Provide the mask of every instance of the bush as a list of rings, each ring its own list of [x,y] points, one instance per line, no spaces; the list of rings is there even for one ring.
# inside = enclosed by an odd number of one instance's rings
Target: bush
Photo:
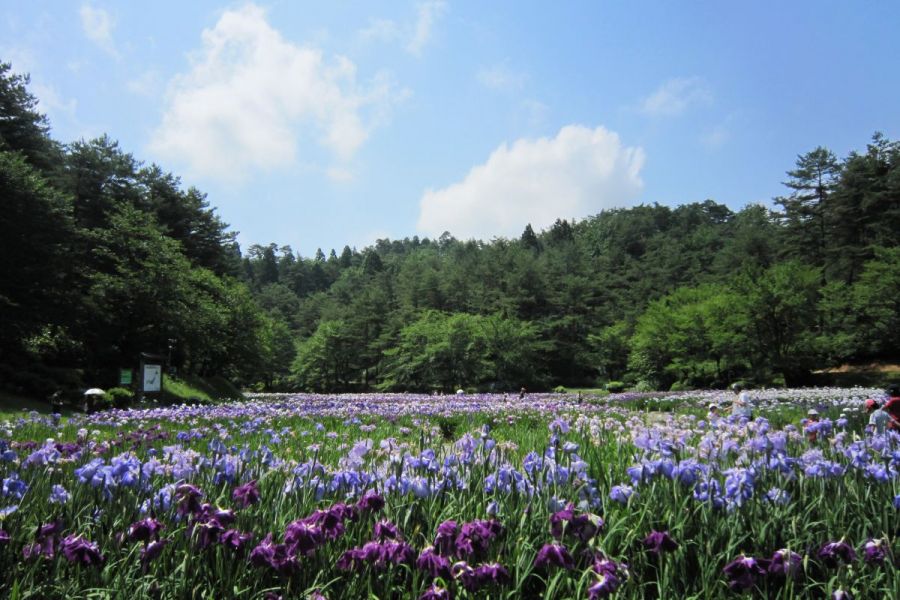
[[[567,389],[564,386],[560,385],[560,386],[555,387],[553,391],[558,394],[563,394],[567,393]]]
[[[625,383],[618,381],[611,381],[606,384],[606,390],[611,393],[617,393],[621,392],[625,390]]]
[[[128,406],[134,398],[134,394],[130,389],[119,387],[115,387],[107,390],[106,395],[107,401],[111,406],[120,407]]]
[[[650,382],[646,380],[639,380],[632,389],[637,392],[647,392],[656,391],[656,386]]]
[[[679,392],[682,391],[687,391],[695,388],[687,383],[680,381],[676,381],[670,386],[669,391]]]

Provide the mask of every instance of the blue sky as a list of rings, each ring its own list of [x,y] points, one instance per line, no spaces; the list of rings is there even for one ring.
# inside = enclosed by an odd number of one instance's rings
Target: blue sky
[[[542,229],[559,217],[580,219],[608,208],[656,202],[672,205],[711,198],[735,209],[784,193],[780,183],[798,155],[823,144],[840,156],[863,147],[875,130],[900,138],[900,78],[898,74],[900,4],[888,2],[462,2],[431,0],[416,2],[118,2],[6,1],[0,3],[0,58],[32,76],[32,90],[51,119],[54,137],[65,142],[107,133],[140,160],[157,163],[204,191],[245,248],[254,242],[288,244],[305,256],[347,244],[361,248],[382,237],[438,236],[447,229],[459,239],[518,236],[528,221]]]

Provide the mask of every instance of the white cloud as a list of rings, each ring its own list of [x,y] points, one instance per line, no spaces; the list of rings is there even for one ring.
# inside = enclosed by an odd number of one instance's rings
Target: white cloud
[[[387,77],[375,77],[370,85],[358,86],[355,65],[343,56],[327,60],[320,49],[288,42],[267,22],[264,10],[254,5],[224,12],[214,27],[202,32],[202,48],[194,55],[191,71],[170,81],[162,122],[153,135],[150,145],[151,150],[165,157],[185,162],[195,173],[229,180],[240,179],[250,171],[288,167],[297,159],[298,141],[311,136],[341,164],[352,158],[387,112],[391,103],[399,98]]]
[[[463,180],[440,190],[426,190],[421,199],[417,228],[427,235],[438,236],[446,230],[461,238],[489,239],[496,236],[516,237],[529,222],[537,229],[549,227],[557,218],[576,218],[596,213],[607,208],[629,205],[644,187],[639,175],[645,159],[640,147],[623,147],[617,134],[600,127],[593,129],[580,125],[570,125],[562,128],[554,138],[520,139],[510,145],[504,144],[494,150],[486,162],[471,169]]]
[[[479,70],[476,75],[479,82],[487,88],[499,91],[517,91],[523,88],[527,80],[527,76],[523,73],[514,72],[504,65],[497,65],[490,67],[484,67]]]
[[[425,46],[431,38],[432,29],[437,20],[446,12],[447,4],[442,0],[429,0],[418,5],[418,11],[417,20],[413,30],[412,36],[407,46],[407,50],[415,56],[420,56]]]
[[[705,82],[700,77],[692,77],[688,78],[674,78],[665,82],[655,91],[640,102],[639,109],[644,114],[657,117],[664,116],[676,116],[682,113],[691,106],[700,105],[708,105],[712,103],[712,94]]]
[[[116,52],[112,36],[112,32],[114,23],[110,14],[106,11],[102,9],[96,8],[88,4],[83,4],[80,9],[80,15],[82,27],[84,32],[87,37],[105,51],[116,56]]]

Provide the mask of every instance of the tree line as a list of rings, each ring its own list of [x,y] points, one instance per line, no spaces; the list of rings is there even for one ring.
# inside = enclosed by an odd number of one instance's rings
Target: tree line
[[[864,150],[840,159],[823,147],[799,156],[772,208],[752,204],[737,212],[711,200],[671,207],[654,204],[606,211],[578,222],[563,220],[538,233],[529,224],[518,239],[457,240],[448,232],[436,239],[381,240],[362,250],[349,247],[304,257],[282,244],[252,245],[244,254],[202,193],[154,165],[144,166],[107,137],[63,145],[53,140],[24,78],[0,66],[0,189],[4,272],[0,292],[0,380],[24,387],[40,382],[106,376],[143,351],[164,352],[173,339],[172,362],[185,373],[220,374],[262,389],[335,391],[553,388],[558,385],[601,385],[612,380],[650,389],[719,385],[738,380],[802,383],[814,368],[843,362],[896,359],[900,295],[900,145],[877,133]]]

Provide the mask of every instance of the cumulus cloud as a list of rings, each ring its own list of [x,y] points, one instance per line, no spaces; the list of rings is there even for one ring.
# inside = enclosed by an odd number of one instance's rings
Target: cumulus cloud
[[[116,52],[112,36],[114,22],[110,14],[106,11],[100,8],[96,8],[88,4],[84,4],[80,8],[79,12],[83,31],[87,37],[101,48],[114,56]]]
[[[644,186],[639,174],[644,162],[644,151],[638,147],[624,147],[617,134],[602,127],[593,129],[580,125],[570,125],[562,128],[554,138],[520,139],[510,145],[504,144],[494,150],[485,163],[472,168],[463,180],[439,190],[426,190],[421,198],[418,229],[427,235],[438,236],[447,230],[459,238],[489,239],[496,236],[514,237],[519,235],[529,222],[537,229],[549,227],[557,218],[573,218],[594,214],[604,209],[631,204]]]
[[[407,46],[407,50],[414,55],[420,56],[424,48],[431,38],[433,27],[437,21],[446,12],[447,4],[443,0],[430,0],[418,4],[418,11],[417,20],[414,27],[412,36]]]
[[[226,11],[212,28],[202,31],[202,49],[194,54],[190,71],[174,78],[169,84],[164,115],[150,142],[150,149],[159,155],[186,163],[196,174],[237,180],[251,171],[287,167],[298,158],[298,141],[311,136],[340,164],[350,160],[369,137],[371,131],[387,113],[391,104],[401,97],[386,77],[376,77],[364,86],[357,83],[356,67],[349,59],[339,56],[328,60],[319,49],[290,43],[267,22],[265,12],[253,4],[239,9]]]
[[[655,91],[640,102],[639,107],[640,112],[650,116],[658,117],[679,115],[692,106],[699,105],[709,105],[712,101],[712,94],[705,82],[700,77],[691,77],[689,78],[674,78],[665,82]]]

